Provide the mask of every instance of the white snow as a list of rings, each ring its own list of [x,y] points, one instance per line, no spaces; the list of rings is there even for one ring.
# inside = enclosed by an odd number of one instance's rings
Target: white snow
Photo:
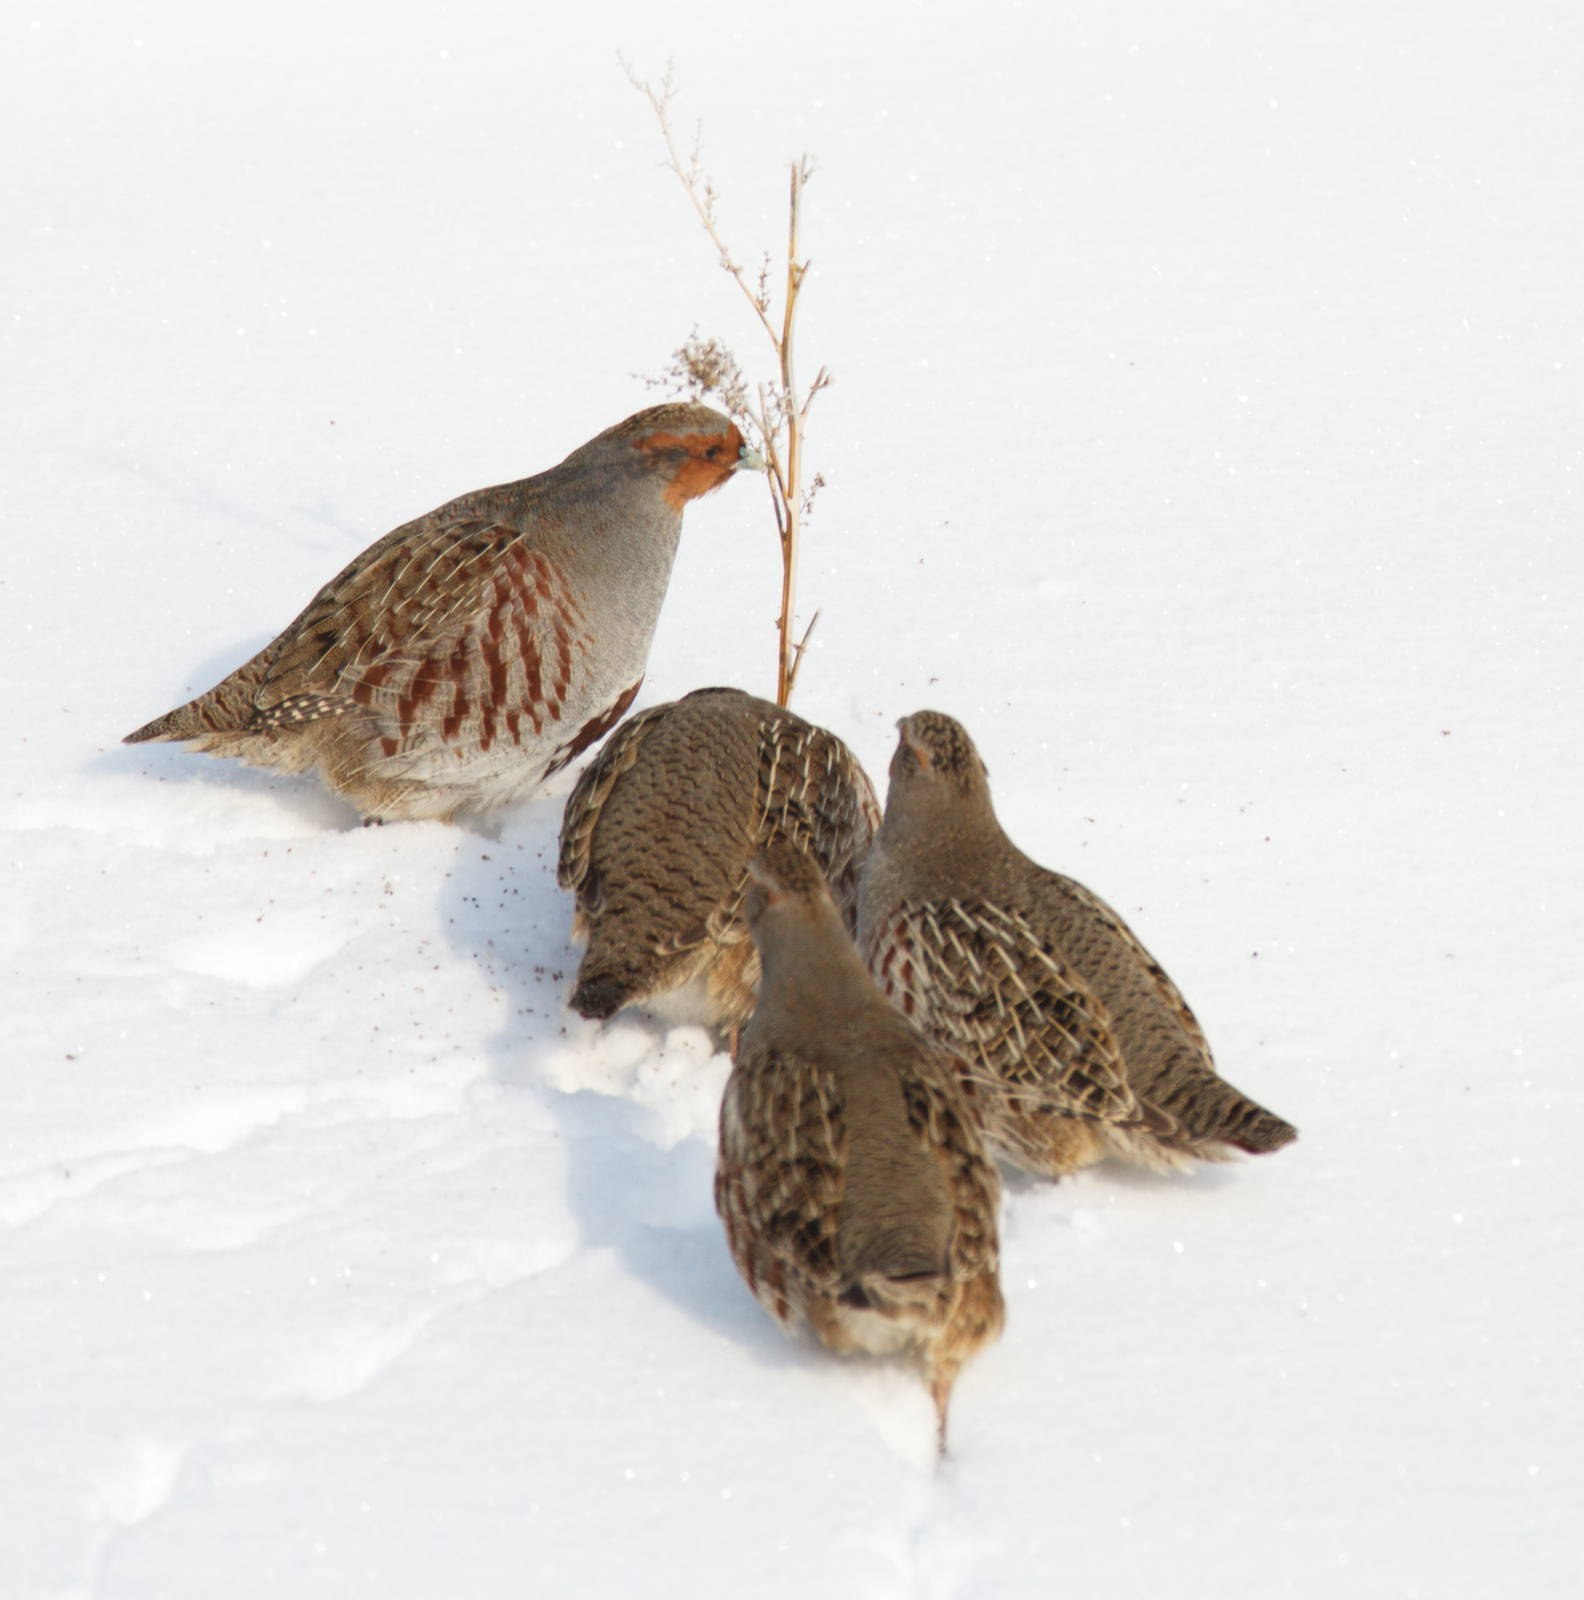
[[[1579,849],[1584,24],[1575,5],[1120,3],[737,7],[54,3],[0,16],[4,484],[0,1206],[0,1595],[25,1597],[1008,1596],[1548,1597],[1584,1593]],[[366,542],[459,491],[536,471],[652,397],[642,384],[696,323],[762,366],[754,331],[676,187],[616,51],[653,76],[673,57],[735,247],[750,262],[782,242],[786,159],[813,152],[800,358],[837,376],[812,418],[822,493],[803,556],[802,611],[823,611],[797,707],[840,732],[882,779],[897,715],[936,704],[977,735],[1013,836],[1118,905],[1189,995],[1230,1078],[1303,1129],[1280,1155],[1170,1181],[1102,1167],[1056,1187],[1011,1179],[1002,1223],[1008,1330],[958,1385],[950,1460],[936,1471],[924,1390],[898,1367],[842,1363],[782,1339],[734,1275],[711,1204],[715,1112],[727,1065],[696,1030],[570,1016],[570,913],[552,875],[562,784],[486,833],[425,824],[363,830],[317,787],[118,737],[242,661]],[[757,486],[736,485],[691,511],[643,703],[716,682],[771,687],[776,552]]]

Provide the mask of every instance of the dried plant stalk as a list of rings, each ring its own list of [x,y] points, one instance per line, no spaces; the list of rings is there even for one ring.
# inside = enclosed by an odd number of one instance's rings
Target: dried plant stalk
[[[776,355],[777,379],[757,386],[752,395],[735,358],[719,340],[702,338],[696,330],[676,352],[662,380],[700,396],[713,394],[763,454],[782,557],[782,587],[778,627],[777,704],[788,705],[818,612],[795,643],[792,637],[800,529],[824,480],[816,473],[805,490],[802,479],[808,419],[813,400],[833,379],[823,365],[805,392],[798,391],[794,368],[794,336],[798,297],[810,264],[800,257],[799,227],[802,190],[814,172],[806,155],[791,165],[784,297],[778,318],[772,315],[769,256],[752,284],[718,230],[715,210],[717,195],[713,181],[703,170],[698,135],[684,159],[676,139],[671,118],[674,83],[669,67],[658,88],[639,78],[624,62],[630,81],[647,99],[657,119],[666,149],[668,168],[678,177],[720,261],[752,307]]]

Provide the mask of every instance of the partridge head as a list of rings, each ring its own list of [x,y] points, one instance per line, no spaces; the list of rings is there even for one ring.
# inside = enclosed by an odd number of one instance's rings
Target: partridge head
[[[637,692],[670,575],[684,507],[757,460],[730,419],[701,404],[669,404],[640,412],[593,438],[548,472],[464,495],[385,535],[324,586],[286,630],[216,686],[127,736],[126,743],[178,739],[198,750],[288,772],[312,770],[371,820],[444,818],[512,803],[611,729]]]
[[[734,1260],[752,1292],[783,1327],[805,1326],[835,1353],[910,1354],[921,1366],[937,1410],[937,1445],[944,1452],[950,1391],[963,1363],[1000,1332],[1004,1313],[998,1278],[997,1210],[1000,1186],[950,1059],[887,1003],[864,970],[816,864],[782,842],[769,848],[756,864],[745,913],[764,970],[757,1005],[740,1036],[721,1109],[716,1198]]]
[[[879,985],[923,1030],[963,1062],[991,1144],[1019,1166],[1054,1177],[1114,1154],[1158,1170],[1174,1170],[1192,1161],[1276,1150],[1296,1137],[1295,1129],[1220,1078],[1202,1030],[1177,988],[1113,909],[1083,886],[1034,862],[1010,841],[995,818],[985,766],[962,724],[938,712],[922,711],[901,720],[882,825],[868,855],[859,893],[858,943]]]

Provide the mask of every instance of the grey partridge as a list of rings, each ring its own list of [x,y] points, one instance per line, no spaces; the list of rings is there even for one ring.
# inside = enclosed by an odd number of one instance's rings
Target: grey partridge
[[[571,1003],[585,1017],[606,1018],[627,1005],[644,1004],[678,1021],[696,1021],[728,1032],[746,1019],[758,990],[759,962],[742,915],[752,858],[777,839],[789,839],[811,853],[852,920],[859,862],[881,815],[872,785],[850,750],[838,737],[769,702],[733,689],[710,688],[644,711],[621,726],[582,774],[564,810],[557,878],[576,898],[574,935],[588,940]]]
[[[862,964],[816,864],[783,842],[756,862],[746,915],[764,969],[757,1006],[741,1033],[721,1107],[716,1199],[733,1259],[750,1289],[773,1318],[789,1329],[804,1326],[835,1353],[911,1354],[919,1361],[936,1408],[938,1450],[945,1453],[950,1392],[962,1364],[1000,1332],[1005,1314],[998,1276],[998,1176],[961,1090],[954,1063],[881,995]]]
[[[1277,1150],[1297,1136],[1295,1128],[1238,1091],[1217,1074],[1205,1036],[1179,991],[1114,910],[1083,886],[1034,862],[1009,840],[994,815],[985,766],[963,726],[943,714],[924,710],[901,720],[882,826],[869,851],[859,893],[858,944],[883,991],[929,1035],[966,1063],[971,1097],[981,1111],[990,1144],[1020,1167],[1055,1178],[1113,1153],[1160,1172],[1179,1169],[1192,1161]]]
[[[637,692],[673,563],[685,504],[721,486],[739,466],[758,462],[728,418],[700,404],[670,404],[645,410],[608,429],[538,476],[464,495],[385,535],[324,586],[283,633],[212,689],[130,734],[125,741],[185,740],[195,749],[293,773],[311,770],[371,820],[452,818],[461,811],[486,811],[520,799],[614,726]]]

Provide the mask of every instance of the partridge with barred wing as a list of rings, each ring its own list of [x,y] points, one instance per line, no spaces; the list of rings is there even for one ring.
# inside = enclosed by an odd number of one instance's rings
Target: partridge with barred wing
[[[126,742],[185,740],[195,749],[294,774],[316,768],[323,781],[371,820],[450,818],[463,811],[486,811],[520,799],[615,725],[637,691],[673,563],[685,504],[721,486],[741,466],[759,464],[732,421],[701,404],[669,404],[640,412],[593,438],[554,468],[528,479],[463,495],[375,542],[323,588],[282,634],[212,689],[127,736]]]
[[[1200,1026],[1175,986],[1114,910],[1078,883],[1037,865],[1007,838],[993,813],[986,769],[963,726],[941,713],[922,711],[901,720],[883,822],[868,855],[859,893],[858,944],[880,986],[925,1032],[966,1063],[971,1097],[982,1112],[988,1139],[1008,1160],[1054,1178],[1112,1154],[1164,1172],[1191,1162],[1280,1149],[1297,1131],[1220,1078]]]
[[[764,969],[757,1006],[741,1033],[721,1107],[716,1199],[734,1262],[768,1313],[786,1327],[807,1326],[831,1351],[913,1355],[920,1362],[936,1408],[938,1449],[945,1451],[949,1397],[961,1365],[1001,1330],[1004,1312],[998,1277],[998,1176],[960,1089],[954,1064],[879,993],[859,959],[816,864],[784,842],[756,862],[746,915]]]
[[[758,990],[759,962],[742,915],[752,858],[775,840],[788,839],[811,853],[852,922],[859,860],[880,819],[873,786],[844,742],[783,708],[733,689],[710,688],[644,711],[623,724],[584,771],[566,806],[560,839],[559,882],[576,896],[574,934],[588,940],[571,1005],[584,1016],[604,1019],[627,1005],[645,1004],[674,1018],[730,1030],[746,1019]]]

